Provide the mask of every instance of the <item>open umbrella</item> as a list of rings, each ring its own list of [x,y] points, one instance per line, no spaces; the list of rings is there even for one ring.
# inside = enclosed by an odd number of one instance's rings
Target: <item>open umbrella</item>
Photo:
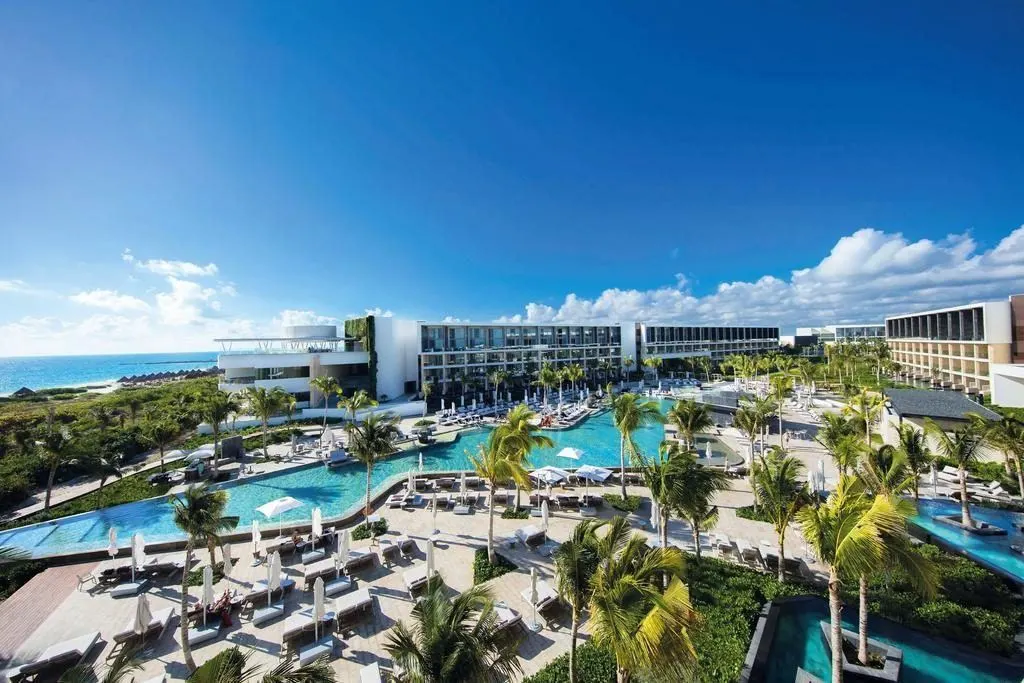
[[[118,554],[117,539],[117,531],[116,527],[111,527],[108,532],[108,539],[109,543],[107,551],[112,559]]]
[[[215,602],[213,587],[213,571],[211,566],[208,565],[203,568],[203,583],[201,600],[203,605],[203,619],[204,627],[206,624],[207,612],[207,608]]]
[[[579,460],[582,456],[584,452],[579,449],[571,447],[565,447],[557,453],[557,457],[568,458],[568,459]]]
[[[584,464],[577,468],[574,473],[577,478],[582,478],[588,481],[605,482],[612,473],[612,471],[608,469],[591,465]]]
[[[272,593],[280,586],[281,572],[281,561],[279,552],[275,551],[270,556],[267,563],[268,569],[267,587],[268,607],[272,605]]]
[[[226,543],[222,545],[223,567],[223,575],[229,578],[233,569],[233,564],[231,554],[231,545]]]
[[[148,603],[148,599],[145,593],[141,593],[138,597],[134,624],[133,625],[133,632],[139,635],[144,635],[148,629],[149,625],[152,620],[152,615],[150,607]]]
[[[322,520],[322,513],[320,507],[315,507],[312,512],[312,524],[311,533],[313,541],[313,547],[315,547],[315,542],[323,535]]]
[[[140,570],[144,568],[146,560],[145,546],[145,542],[141,533],[137,532],[132,537],[132,582],[135,583],[135,573],[136,569]]]
[[[325,611],[325,589],[322,577],[317,577],[314,584],[313,597],[314,637],[318,640],[318,629],[320,624],[324,617]]]
[[[530,475],[533,478],[547,484],[553,484],[568,479],[569,475],[567,471],[550,466],[546,466],[533,471]]]
[[[260,550],[260,545],[262,538],[258,521],[254,519],[251,525],[251,532],[253,559],[252,566],[256,566],[260,563],[258,557]]]
[[[276,516],[279,520],[279,537],[283,529],[280,523],[280,516],[284,513],[302,506],[304,504],[288,495],[274,500],[256,508],[256,510],[268,518]]]

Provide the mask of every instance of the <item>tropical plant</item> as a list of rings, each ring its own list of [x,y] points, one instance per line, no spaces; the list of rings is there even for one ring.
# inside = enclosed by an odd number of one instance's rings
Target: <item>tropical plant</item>
[[[674,506],[681,516],[689,522],[692,532],[696,558],[700,560],[700,532],[712,529],[718,521],[718,508],[712,503],[718,492],[728,490],[731,486],[729,478],[722,470],[712,469],[699,464],[696,457],[690,453],[679,453],[677,470],[674,475],[678,481],[677,485],[679,494],[674,501]]]
[[[491,372],[490,377],[491,382],[494,384],[496,390],[500,392],[504,385],[508,380],[510,375],[508,371],[502,368],[497,368]]]
[[[756,511],[759,503],[756,488],[753,477],[754,471],[754,441],[762,432],[765,423],[762,415],[747,405],[739,407],[733,417],[733,425],[745,435],[749,442],[749,449],[747,465],[748,469],[749,484],[754,496],[754,510]]]
[[[181,495],[171,495],[168,499],[173,508],[173,517],[175,524],[186,536],[185,555],[185,568],[191,567],[194,549],[197,545],[206,543],[210,556],[210,566],[216,566],[215,550],[220,541],[220,534],[235,528],[240,518],[224,515],[228,498],[227,492],[222,490],[210,490],[203,484],[189,486]],[[189,620],[183,616],[181,620],[180,636],[184,659],[190,672],[194,672],[196,667],[188,641],[188,630]],[[186,568],[182,575],[180,615],[188,615],[188,604],[189,572]]]
[[[504,446],[504,436],[498,428],[490,432],[487,441],[478,445],[477,453],[469,455],[469,460],[478,475],[488,481],[488,525],[487,546],[488,562],[493,565],[496,559],[494,549],[494,496],[499,482],[512,481],[519,487],[529,486],[529,475],[522,463],[510,449]]]
[[[625,369],[627,378],[628,379],[631,373],[631,369],[635,364],[633,357],[628,355],[623,359],[622,364]]]
[[[544,363],[537,373],[537,378],[534,384],[541,386],[544,390],[544,404],[548,405],[549,390],[560,385],[561,380],[561,376],[558,370],[557,370],[548,363]]]
[[[165,466],[164,461],[165,449],[169,446],[177,439],[180,434],[180,428],[177,423],[169,419],[160,419],[156,421],[146,423],[146,438],[159,450],[160,466],[160,471],[163,472]]]
[[[705,432],[714,427],[714,422],[706,405],[689,399],[682,399],[674,403],[667,413],[666,420],[677,428],[679,432],[683,437],[684,445],[687,449],[694,449],[696,433]]]
[[[596,531],[606,523],[596,520],[584,520],[576,525],[570,537],[557,548],[553,556],[554,566],[559,596],[571,608],[570,647],[568,661],[568,673],[569,683],[576,683],[576,647],[579,623],[582,612],[586,609],[592,590],[592,582],[600,560],[599,543]]]
[[[989,430],[989,441],[1003,452],[1004,456],[1007,460],[1007,471],[1013,470],[1008,463],[1011,459],[1015,465],[1021,499],[1024,500],[1024,470],[1022,470],[1022,460],[1024,460],[1024,423],[1011,417],[1004,417],[1000,422],[993,424]]]
[[[96,422],[101,434],[105,434],[110,427],[117,418],[118,413],[108,406],[104,405],[90,407],[90,413]]]
[[[822,414],[821,423],[815,438],[833,457],[842,473],[846,473],[855,466],[856,460],[860,456],[859,452],[852,456],[852,461],[843,454],[850,450],[849,445],[843,446],[839,445],[850,437],[855,437],[859,439],[857,429],[853,421],[838,413],[827,412]]]
[[[783,444],[783,407],[785,399],[791,394],[793,379],[790,375],[780,374],[770,378],[771,395],[777,406],[777,415],[779,426],[779,442],[780,448]],[[782,362],[781,357],[779,362]]]
[[[487,585],[478,585],[449,598],[441,581],[433,581],[412,609],[409,624],[401,620],[389,631],[384,649],[404,672],[408,680],[415,683],[486,683],[493,680],[511,680],[522,673],[517,651],[520,640],[501,630]]]
[[[584,379],[586,373],[582,367],[576,362],[565,367],[564,370],[566,379],[571,383],[572,390],[576,392],[576,383]]]
[[[394,452],[396,443],[401,435],[398,427],[399,417],[390,413],[372,413],[362,423],[350,422],[344,426],[348,435],[348,451],[358,461],[366,467],[366,482],[364,514],[368,515],[372,512],[371,499],[371,487],[373,466],[380,459]]]
[[[495,428],[502,440],[503,448],[507,453],[509,458],[523,468],[529,467],[529,456],[534,448],[551,448],[554,444],[551,438],[543,434],[541,428],[535,423],[536,415],[528,406],[521,404],[516,406],[507,414],[504,422]],[[519,510],[521,486],[519,482],[513,480],[516,486],[516,498],[515,509]]]
[[[629,453],[632,459],[637,456],[637,449],[632,434],[643,425],[663,423],[665,419],[661,413],[657,402],[644,400],[637,394],[626,392],[614,397],[612,401],[613,422],[620,435],[620,473],[622,498],[625,500],[627,496],[625,481],[626,454]]]
[[[668,547],[667,528],[673,509],[678,508],[678,503],[685,495],[682,489],[687,459],[692,457],[686,450],[673,443],[663,441],[657,455],[650,459],[640,457],[640,468],[646,487],[650,490],[652,500],[658,504],[659,517],[658,521],[659,535],[661,547]]]
[[[120,467],[123,459],[123,455],[117,452],[108,444],[104,444],[97,453],[86,459],[85,464],[93,475],[99,476],[99,490],[101,493],[108,478],[120,479],[122,475]]]
[[[221,424],[227,420],[234,413],[240,409],[240,403],[233,395],[217,390],[206,396],[200,401],[197,412],[204,420],[210,423],[214,440],[214,455],[212,465],[213,472],[217,473],[220,453],[219,446]]]
[[[334,683],[336,676],[334,670],[325,657],[304,665],[297,665],[297,661],[291,659],[281,662],[270,671],[262,672],[256,667],[249,664],[252,651],[244,652],[236,645],[229,649],[225,649],[193,671],[186,681],[190,683],[247,683],[258,680],[262,683]]]
[[[849,416],[860,432],[864,435],[867,445],[871,446],[871,426],[878,418],[884,405],[882,396],[876,393],[872,393],[863,388],[859,393],[850,398],[847,404],[843,409],[843,414]]]
[[[968,500],[967,485],[967,470],[977,463],[982,445],[986,442],[987,430],[984,420],[975,414],[969,414],[970,420],[961,426],[955,428],[952,432],[948,432],[938,424],[929,418],[925,418],[925,432],[934,439],[937,455],[953,461],[958,470],[961,510],[961,521],[964,526],[974,527]]]
[[[297,406],[297,400],[294,395],[286,392],[282,392],[281,401],[281,411],[285,413],[288,422],[291,423]]]
[[[321,434],[321,438],[326,433],[327,425],[327,411],[331,397],[340,394],[341,389],[336,378],[329,375],[321,375],[310,380],[310,386],[320,392],[324,397],[324,406],[323,425]]]
[[[285,398],[288,394],[279,388],[268,389],[264,387],[248,387],[242,393],[242,397],[251,413],[259,418],[261,424],[263,457],[268,458],[267,443],[267,437],[269,421],[271,417],[281,410],[284,405]]]
[[[654,375],[654,381],[657,382],[658,380],[659,371],[663,364],[662,358],[655,356],[650,356],[643,359],[642,364],[649,369],[653,371]]]
[[[696,363],[700,365],[701,369],[704,370],[706,380],[710,382],[710,374],[712,366],[712,361],[710,357],[706,356],[700,356],[695,359]]]
[[[785,536],[790,524],[794,522],[801,507],[810,502],[810,497],[806,484],[801,479],[805,469],[801,461],[778,448],[772,448],[759,463],[755,464],[753,478],[755,485],[756,497],[761,503],[761,513],[772,526],[777,536],[779,554],[778,581],[785,582]]]
[[[919,478],[931,469],[934,463],[934,457],[929,448],[926,435],[923,431],[909,423],[903,423],[898,429],[899,448],[912,475],[912,489],[915,502],[919,499]]]
[[[63,464],[71,460],[73,448],[73,441],[70,431],[54,422],[52,412],[48,423],[39,443],[43,454],[43,460],[48,467],[48,472],[44,503],[44,511],[48,511],[50,507],[51,494],[57,470]]]
[[[350,422],[355,422],[357,413],[362,410],[379,406],[378,402],[369,395],[366,390],[360,389],[351,396],[346,398],[342,398],[340,402],[348,412]]]
[[[817,506],[805,506],[797,514],[804,538],[829,572],[828,587],[830,611],[830,641],[832,664],[832,683],[841,683],[843,675],[843,641],[841,629],[842,603],[840,593],[843,579],[872,573],[885,558],[883,534],[896,535],[902,533],[905,527],[904,520],[892,506],[892,501],[886,496],[870,496],[860,479],[842,474],[837,485],[825,503]]]
[[[856,469],[861,459],[870,449],[864,443],[858,435],[848,435],[839,439],[828,451],[841,474],[851,473]]]
[[[139,646],[126,646],[121,649],[111,662],[101,669],[95,670],[87,664],[77,664],[66,671],[57,679],[59,683],[121,683],[131,680],[132,673],[141,669],[142,665],[138,658]]]
[[[615,517],[608,523],[606,532],[599,542],[600,561],[591,582],[592,589],[589,607],[593,641],[615,654],[617,683],[628,683],[635,673],[655,675],[661,680],[689,680],[696,668],[696,656],[691,637],[697,618],[691,606],[688,589],[681,579],[684,569],[684,558],[677,548],[648,548],[643,534],[634,534],[622,517]],[[670,577],[667,587],[663,587],[663,575]]]

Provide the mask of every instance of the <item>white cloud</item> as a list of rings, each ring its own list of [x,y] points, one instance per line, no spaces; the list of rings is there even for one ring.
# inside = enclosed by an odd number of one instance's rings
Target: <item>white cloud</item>
[[[318,314],[311,310],[305,310],[287,309],[281,311],[272,321],[271,325],[275,329],[279,330],[285,327],[311,325],[337,325],[340,321],[336,318]]]
[[[221,307],[220,302],[215,299],[218,290],[211,288],[205,288],[194,282],[168,276],[167,281],[171,287],[170,292],[161,292],[156,295],[156,305],[161,322],[166,325],[187,325],[199,323],[208,318],[217,318]]]
[[[792,325],[849,321],[880,322],[886,315],[998,297],[1024,290],[1024,225],[1003,238],[995,248],[981,252],[969,234],[950,235],[941,240],[908,241],[903,235],[866,228],[839,239],[829,254],[814,266],[793,271],[787,281],[768,274],[754,281],[722,282],[711,295],[695,296],[690,292],[688,279],[680,272],[674,284],[648,290],[608,289],[592,300],[568,293],[559,307],[529,302],[523,314],[501,316],[498,320],[540,322],[582,320],[630,321],[639,320]]]
[[[377,308],[365,309],[364,314],[366,316],[389,317],[393,317],[394,313],[390,310],[385,310],[379,307],[375,307]]]
[[[144,301],[131,295],[121,294],[114,290],[96,289],[91,291],[81,292],[68,297],[71,301],[87,306],[108,309],[116,312],[133,311],[143,311],[149,309],[149,305]]]
[[[185,261],[158,259],[138,260],[129,248],[122,251],[122,260],[134,265],[138,268],[158,275],[180,277],[200,277],[216,275],[219,271],[216,264],[210,263],[205,266]]]
[[[4,280],[0,278],[0,292],[8,292],[13,293],[24,292],[28,290],[28,285],[24,281],[16,279]]]

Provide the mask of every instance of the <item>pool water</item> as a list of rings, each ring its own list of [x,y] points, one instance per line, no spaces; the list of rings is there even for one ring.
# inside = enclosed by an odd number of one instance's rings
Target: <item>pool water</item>
[[[255,511],[258,506],[284,496],[296,498],[305,505],[280,516],[280,524],[310,521],[313,507],[321,507],[325,519],[355,513],[364,501],[366,476],[364,466],[355,463],[333,469],[314,464],[260,477],[231,482],[218,487],[229,491],[227,514],[240,517],[238,530],[246,531],[256,518],[265,530],[278,528],[279,518],[268,520]],[[147,542],[177,540],[183,538],[173,522],[171,507],[165,498],[154,498],[15,529],[0,533],[0,546],[11,546],[40,557],[106,548],[109,528],[117,527],[119,546],[128,547],[131,533],[142,532]],[[584,464],[611,467],[619,466],[619,437],[608,411],[589,418],[567,430],[545,432],[554,442],[554,448],[535,450],[530,457],[530,466],[534,468],[550,465],[563,468],[574,468]],[[489,431],[481,429],[462,433],[454,443],[433,445],[422,449],[425,472],[471,470],[468,458],[487,437]],[[405,479],[410,469],[418,468],[418,450],[384,459],[374,466],[371,485],[376,493]],[[655,454],[663,436],[661,424],[642,428],[633,435],[640,452],[647,455]],[[702,457],[710,440],[714,455],[736,457],[726,445],[713,437],[701,436],[698,440],[698,450]],[[569,445],[584,452],[580,460],[561,458],[555,455]]]
[[[903,649],[903,662],[900,679],[902,683],[1019,683],[1024,670],[985,657],[981,654],[975,659],[936,642],[927,636],[910,630],[888,621],[871,619],[868,636]],[[831,658],[819,625],[821,621],[829,621],[828,604],[822,600],[783,602],[772,644],[765,681],[769,683],[793,683],[798,666],[825,681],[830,680]],[[846,607],[843,611],[844,628],[856,631],[856,611]]]
[[[1004,536],[980,536],[967,533],[949,525],[937,521],[932,517],[947,515],[960,515],[961,509],[959,502],[933,499],[921,499],[918,505],[918,514],[911,518],[911,522],[953,546],[961,549],[970,557],[981,564],[1000,570],[1024,583],[1024,556],[1011,551],[1010,545],[1024,545],[1024,535],[1019,530],[1019,525],[1024,523],[1024,514],[975,506],[971,506],[972,518],[998,526],[1007,530],[1008,534]]]

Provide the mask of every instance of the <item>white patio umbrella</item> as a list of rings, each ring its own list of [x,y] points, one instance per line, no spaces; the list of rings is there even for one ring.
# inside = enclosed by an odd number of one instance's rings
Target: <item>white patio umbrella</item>
[[[343,529],[340,535],[338,556],[340,556],[342,565],[347,564],[349,557],[350,540],[349,529]]]
[[[938,473],[936,468],[933,463],[930,467],[930,474],[931,482],[933,489],[933,496],[938,498],[937,486],[938,488]]]
[[[254,519],[251,525],[251,533],[253,556],[253,561],[251,566],[257,566],[259,563],[258,555],[262,538],[259,523],[258,521]]]
[[[465,500],[466,490],[466,471],[462,471],[460,478],[460,498],[463,502]]]
[[[553,484],[568,479],[569,475],[567,471],[550,466],[546,466],[535,470],[531,473],[531,477],[547,484]]]
[[[818,464],[819,475],[820,481],[820,490],[825,492],[826,488],[825,465],[823,460],[819,459]]]
[[[323,535],[322,518],[321,508],[317,507],[312,510],[312,517],[311,532],[313,540],[313,547],[315,547],[315,542]]]
[[[541,515],[543,528],[545,535],[548,530],[549,524],[549,511],[548,502],[546,499],[542,501],[541,508]]]
[[[279,518],[279,537],[283,528],[280,523],[280,516],[285,512],[301,507],[303,503],[289,496],[285,496],[274,500],[256,508],[256,510],[268,518],[276,516]]]
[[[473,411],[477,411],[477,400],[474,396],[471,407]]]
[[[177,449],[169,451],[165,454],[165,460],[169,461],[181,458],[185,455],[184,451]]]
[[[432,523],[434,527],[433,533],[438,533],[436,521],[438,505],[437,504],[437,495],[435,491],[432,496],[431,509]]]
[[[465,406],[465,394],[462,394],[460,398],[460,405],[463,409]]]
[[[711,444],[710,439],[706,444],[705,454],[706,458],[710,459],[713,457],[713,453]]]
[[[531,567],[530,572],[530,602],[533,608],[533,619],[530,627],[532,631],[540,631],[540,626],[537,620],[537,604],[539,599],[537,587],[537,571],[536,567]]]
[[[345,563],[345,560],[343,559],[340,551],[333,553],[332,559],[336,570],[336,578],[340,580],[341,570]]]
[[[231,548],[230,544],[226,543],[222,545],[223,565],[223,575],[226,577],[230,577],[233,567],[233,562],[231,554]]]
[[[409,492],[412,493],[415,491],[415,470],[411,468],[408,472],[406,485]]]
[[[575,476],[589,481],[604,482],[612,473],[610,469],[584,464],[575,470]]]
[[[434,571],[434,543],[426,543],[426,568],[428,585],[432,578]]]
[[[152,620],[152,613],[145,593],[141,593],[138,597],[135,616],[135,620],[133,626],[133,632],[139,635],[144,635],[148,629],[149,624]]]
[[[185,458],[188,462],[196,462],[198,461],[212,459],[214,454],[212,450],[196,450]]]
[[[132,582],[135,583],[135,574],[136,568],[140,569],[144,568],[146,560],[145,545],[145,541],[141,533],[137,532],[132,537]]]
[[[273,591],[277,589],[280,585],[281,573],[281,560],[279,552],[275,551],[270,556],[267,563],[268,569],[267,586],[268,608],[272,603],[272,597]]]
[[[107,551],[112,560],[118,553],[117,540],[117,531],[116,527],[111,527],[108,532],[108,540],[109,542]]]
[[[424,468],[424,463],[423,454],[421,450],[418,455],[418,468],[420,472],[423,472]]]
[[[652,500],[651,511],[651,526],[654,531],[658,531],[660,522],[660,506],[656,500]]]
[[[324,617],[325,611],[325,589],[322,577],[317,577],[314,584],[313,608],[314,626],[314,638],[318,639],[318,632],[319,626]]]
[[[443,414],[445,410],[445,402],[443,398],[441,398],[440,401],[440,412]]]
[[[565,447],[559,451],[556,455],[558,457],[566,458],[575,460],[579,460],[582,456],[584,452],[579,449],[571,447]]]
[[[211,566],[207,565],[203,571],[203,581],[202,594],[201,598],[203,607],[203,622],[205,627],[207,616],[207,608],[215,602],[213,587],[213,571]]]
[[[320,445],[323,446],[325,445],[332,448],[335,445],[336,439],[333,429],[328,428],[321,437],[320,441]]]

